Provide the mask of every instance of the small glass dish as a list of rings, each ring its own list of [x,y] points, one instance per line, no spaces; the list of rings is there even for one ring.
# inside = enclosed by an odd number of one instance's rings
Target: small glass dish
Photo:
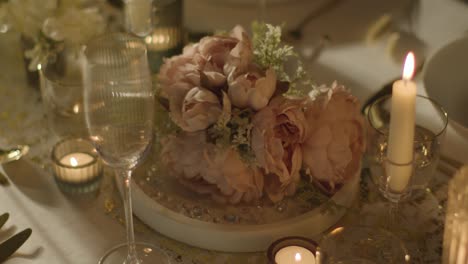
[[[102,165],[94,147],[90,141],[80,138],[72,138],[59,141],[53,148],[51,158],[53,163],[54,177],[59,187],[64,191],[70,193],[85,193],[94,191],[99,188],[102,171]]]
[[[357,226],[355,227],[340,227],[336,228],[322,238],[317,249],[317,263],[326,264],[369,264],[373,263],[377,264],[410,263],[410,256],[402,241],[396,236],[389,232],[382,229],[370,227]]]

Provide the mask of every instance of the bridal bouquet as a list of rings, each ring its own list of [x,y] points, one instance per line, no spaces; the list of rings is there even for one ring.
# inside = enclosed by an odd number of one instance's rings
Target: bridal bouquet
[[[281,44],[281,28],[266,24],[256,24],[252,40],[241,27],[235,27],[229,34],[205,37],[197,43],[184,47],[183,54],[166,59],[158,75],[158,98],[167,111],[171,120],[177,128],[162,139],[161,161],[181,183],[196,192],[210,195],[213,199],[225,203],[251,202],[266,197],[275,203],[294,194],[300,181],[310,181],[318,185],[329,194],[336,192],[343,184],[357,173],[364,148],[364,125],[357,100],[346,88],[334,82],[331,86],[314,86],[305,80],[303,68],[299,64],[291,74],[287,72],[285,65],[295,54],[292,47]],[[310,87],[309,92],[299,88],[299,84]]]

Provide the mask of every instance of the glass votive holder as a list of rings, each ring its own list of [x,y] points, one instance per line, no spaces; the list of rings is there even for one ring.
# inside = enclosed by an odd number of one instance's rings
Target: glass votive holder
[[[336,228],[324,236],[319,242],[316,255],[318,264],[332,264],[336,263],[345,264],[373,264],[410,263],[411,258],[403,242],[395,235],[385,230],[377,228],[361,226],[357,226],[349,227],[345,226]]]
[[[468,263],[468,165],[466,165],[460,169],[450,181],[448,189],[448,196],[446,216],[444,229],[443,250],[443,264],[462,263]]]
[[[102,164],[94,147],[90,141],[80,138],[72,138],[70,139],[65,139],[59,142],[53,147],[52,154],[52,158],[54,174],[55,179],[59,187],[64,191],[70,193],[86,193],[95,191],[99,188],[102,175]]]
[[[397,203],[400,201],[405,200],[411,193],[411,187],[409,183],[411,182],[414,176],[414,163],[413,161],[406,163],[396,163],[390,160],[385,157],[382,166],[382,174],[379,178],[379,189],[383,196],[392,202]]]
[[[411,193],[418,190],[424,190],[430,181],[436,169],[440,156],[441,144],[442,144],[448,122],[448,116],[445,110],[436,102],[432,99],[424,96],[417,96],[415,102],[415,129],[413,145],[414,154],[412,164],[395,164],[387,159],[387,146],[389,134],[389,127],[391,115],[391,95],[380,98],[369,107],[367,114],[368,125],[368,142],[366,154],[366,159],[371,172],[371,176],[374,182],[378,186],[381,193],[388,198],[390,185],[399,186],[395,193],[398,196]],[[389,179],[392,175],[399,179]]]
[[[70,137],[86,137],[88,134],[85,122],[83,107],[83,88],[81,72],[80,54],[78,49],[66,48],[56,56],[56,60],[41,66],[39,71],[40,75],[40,84],[42,101],[46,113],[48,124],[54,134],[61,138]]]
[[[285,237],[277,240],[270,245],[267,251],[268,264],[285,264],[289,263],[306,264],[312,264],[316,263],[316,259],[315,255],[316,253],[317,243],[314,241],[307,238],[295,236]]]

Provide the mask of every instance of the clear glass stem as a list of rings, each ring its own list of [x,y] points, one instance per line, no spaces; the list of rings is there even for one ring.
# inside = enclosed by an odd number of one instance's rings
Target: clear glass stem
[[[131,184],[132,170],[127,170],[118,170],[118,175],[123,178],[124,201],[125,217],[126,229],[128,250],[128,254],[124,264],[140,264],[137,254],[136,250],[134,233],[133,218],[133,214],[131,198]]]
[[[389,207],[388,216],[387,229],[392,231],[390,232],[392,232],[396,231],[398,228],[398,221],[399,205],[399,201],[395,201],[397,202],[390,202]]]

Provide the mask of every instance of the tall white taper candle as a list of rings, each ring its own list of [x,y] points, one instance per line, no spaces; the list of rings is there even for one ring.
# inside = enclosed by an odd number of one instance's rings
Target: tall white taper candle
[[[415,103],[417,88],[415,83],[411,80],[414,70],[415,61],[413,53],[410,52],[407,56],[405,61],[403,73],[403,80],[396,81],[393,85],[391,104],[391,111],[387,155],[389,162],[386,167],[386,172],[388,176],[388,185],[393,192],[400,192],[404,191],[408,184],[414,167],[410,164],[413,160],[413,153],[415,122]],[[409,164],[402,166],[400,164]],[[399,164],[398,166],[394,164]]]

